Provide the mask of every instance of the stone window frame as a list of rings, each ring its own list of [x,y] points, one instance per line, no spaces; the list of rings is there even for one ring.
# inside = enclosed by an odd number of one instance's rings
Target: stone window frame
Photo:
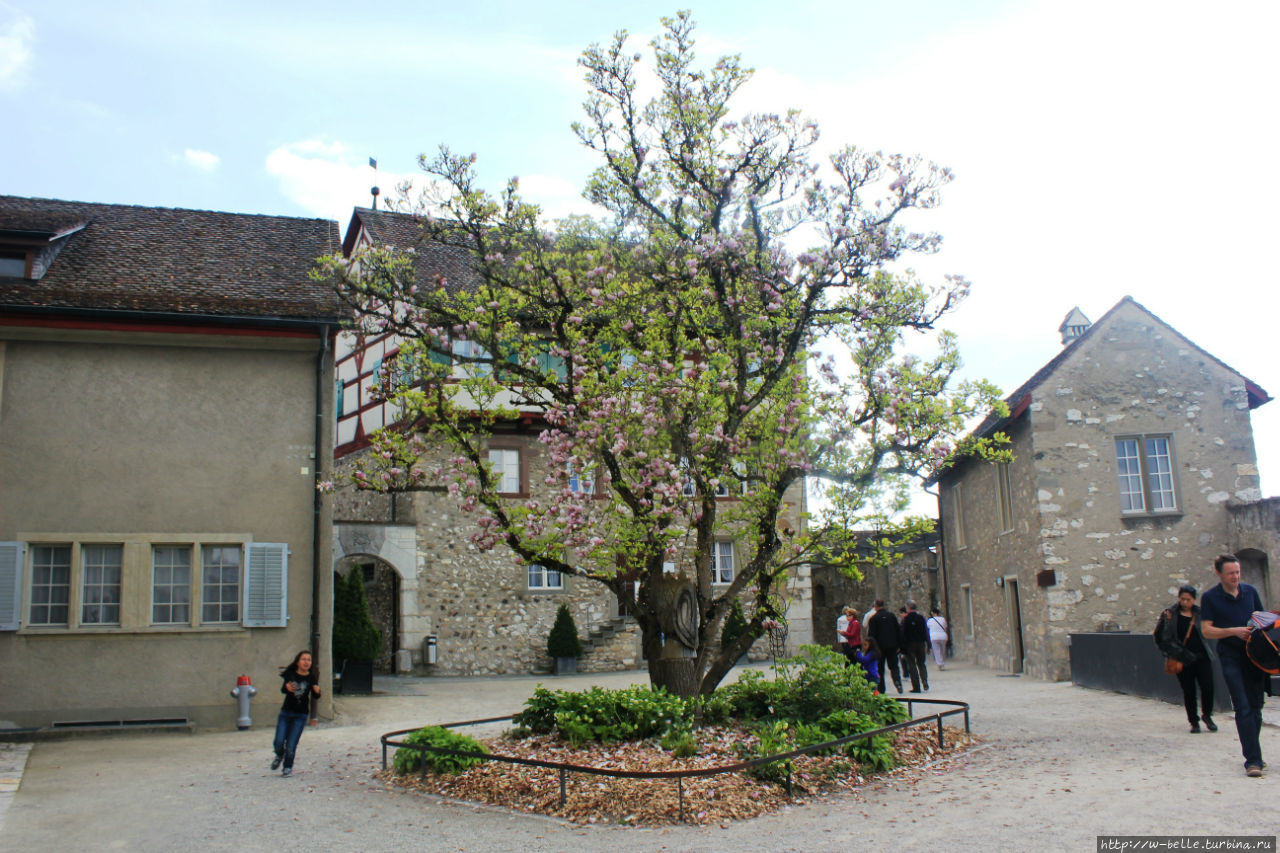
[[[962,597],[964,603],[967,623],[968,638],[972,640],[976,636],[973,612],[973,607],[972,584],[966,583],[960,586]]]
[[[524,566],[525,570],[525,583],[527,592],[539,594],[548,593],[557,594],[567,592],[566,575],[558,570],[551,570],[538,563],[529,563]],[[544,581],[544,585],[536,585],[532,582],[535,568],[540,569],[540,573]],[[558,586],[545,585],[545,582],[551,574],[555,574],[560,582]]]
[[[1001,535],[1011,532],[1014,528],[1012,489],[1010,470],[1010,462],[998,462],[995,467],[996,471],[997,492],[1001,523]]]
[[[80,624],[98,627],[119,627],[121,615],[121,600],[124,548],[121,543],[85,543],[80,546],[81,577],[80,582]]]
[[[151,547],[152,586],[151,603],[151,624],[168,626],[190,624],[193,617],[193,579],[195,575],[193,560],[194,547],[188,543],[173,544],[153,543]],[[157,592],[164,590],[169,601],[160,601]],[[177,577],[180,570],[185,570],[185,581]],[[166,580],[160,580],[161,569],[166,573]],[[185,555],[185,565],[175,557]],[[185,618],[178,618],[179,612],[185,614]]]
[[[260,627],[283,627],[287,626],[288,543],[255,542],[250,535],[241,533],[182,534],[142,533],[124,535],[62,532],[22,532],[14,540],[0,543],[0,631],[32,635],[113,633],[118,634],[239,631]],[[191,577],[190,618],[183,622],[157,623],[152,620],[154,600],[153,549],[156,545],[191,547],[194,561],[205,547],[236,548],[240,553],[236,622],[203,621],[201,612],[202,582]],[[118,586],[118,619],[113,622],[93,622],[85,620],[85,606],[98,604],[86,595],[87,570],[84,550],[106,546],[121,548],[121,577]],[[34,559],[40,548],[69,548],[67,579],[56,584],[67,592],[65,622],[33,622]]]
[[[958,482],[951,487],[953,515],[953,525],[955,537],[955,545],[957,550],[965,550],[968,546],[965,533],[965,518],[963,504],[962,484]]]
[[[731,584],[736,576],[737,553],[734,541],[730,539],[714,539],[710,545],[711,577],[713,586],[727,586]],[[729,560],[727,579],[722,579],[722,565],[718,558],[727,555]]]
[[[1182,514],[1180,490],[1177,481],[1177,464],[1173,433],[1160,432],[1155,433],[1127,434],[1114,436],[1113,444],[1116,454],[1117,499],[1120,506],[1120,512],[1123,517],[1164,516]],[[1173,505],[1153,508],[1152,476],[1150,458],[1147,446],[1148,441],[1164,441],[1168,468],[1164,471],[1158,471],[1156,475],[1168,475],[1168,489],[1159,489],[1160,494],[1168,492]],[[1125,491],[1122,480],[1135,475],[1122,473],[1120,469],[1124,458],[1136,459],[1138,466],[1137,476],[1140,482],[1142,507],[1124,509],[1125,495],[1134,493]],[[1121,442],[1132,442],[1136,456],[1121,456]]]
[[[486,450],[486,459],[490,459],[488,454],[493,451],[512,451],[516,452],[517,466],[518,492],[502,491],[500,479],[498,485],[498,494],[503,496],[525,498],[529,497],[528,480],[528,449],[525,443],[515,438],[499,437],[490,437],[487,443]]]

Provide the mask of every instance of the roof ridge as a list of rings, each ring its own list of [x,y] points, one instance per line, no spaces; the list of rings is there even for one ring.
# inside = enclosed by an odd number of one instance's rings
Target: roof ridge
[[[320,217],[309,217],[279,214],[227,211],[208,208],[200,208],[90,201],[31,196],[0,194],[0,200],[9,199],[45,204],[53,204],[75,206],[86,206],[122,209],[202,213],[228,216],[315,222],[336,222],[336,220]]]

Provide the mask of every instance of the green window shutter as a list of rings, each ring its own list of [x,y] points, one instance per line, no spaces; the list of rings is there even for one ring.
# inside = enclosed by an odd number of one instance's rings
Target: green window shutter
[[[22,555],[22,545],[18,542],[0,542],[0,631],[17,631],[20,626],[22,575],[21,577]]]
[[[289,551],[287,543],[249,543],[247,547],[243,626],[248,627],[285,627],[287,623],[288,559]]]

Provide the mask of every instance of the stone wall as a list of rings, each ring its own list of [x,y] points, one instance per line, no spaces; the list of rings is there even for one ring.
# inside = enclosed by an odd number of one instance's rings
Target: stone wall
[[[396,569],[401,579],[399,647],[410,650],[416,669],[423,670],[422,642],[427,635],[437,637],[437,662],[425,671],[451,675],[525,674],[549,669],[545,643],[560,603],[567,602],[583,639],[595,628],[619,617],[616,596],[601,583],[580,577],[565,577],[563,590],[530,589],[527,569],[504,545],[482,553],[469,539],[476,529],[474,514],[463,512],[453,498],[439,491],[394,496],[358,491],[348,485],[335,493],[335,560],[369,553]],[[582,671],[607,671],[642,667],[638,628],[633,626],[586,655],[578,664]],[[811,641],[809,567],[801,567],[786,586],[792,648]],[[504,434],[506,444],[521,447],[525,481],[536,489],[548,472],[533,430]],[[413,567],[394,553],[393,541],[408,531],[412,531]],[[795,486],[787,514],[799,518],[803,508],[803,488]],[[338,476],[351,471],[356,453],[339,461]],[[743,554],[739,551],[736,564],[742,566]]]
[[[1273,576],[1270,555],[1280,554],[1280,497],[1273,497],[1261,501],[1244,504],[1228,504],[1228,512],[1231,528],[1230,553],[1236,554],[1241,560],[1243,580],[1257,587],[1266,607],[1280,609],[1280,581]]]
[[[1035,487],[1036,471],[1028,419],[1022,417],[1007,428],[1014,460],[1008,464],[1008,475],[1010,519],[1006,522],[1002,508],[1000,465],[978,461],[963,462],[943,481],[940,502],[946,584],[944,615],[948,620],[956,656],[1002,672],[1022,672],[1022,661],[1042,655],[1046,640],[1048,599],[1036,584],[1036,573],[1040,568],[1040,524]],[[963,511],[957,514],[957,483]]]
[[[1246,390],[1242,379],[1133,302],[1122,302],[1033,389],[1027,412],[1013,424],[1016,460],[1011,467],[1015,529],[1002,532],[997,466],[971,463],[944,479],[944,515],[950,515],[946,556],[958,654],[995,668],[1017,670],[1017,623],[1020,617],[1024,670],[1040,678],[1069,678],[1068,633],[1107,630],[1147,631],[1184,581],[1202,588],[1214,582],[1211,560],[1233,542],[1226,506],[1229,501],[1255,501],[1260,497]],[[1177,511],[1162,513],[1122,513],[1119,497],[1116,438],[1159,434],[1171,438]],[[955,546],[955,510],[946,499],[958,484],[962,490],[966,548]],[[1049,587],[1036,584],[1040,572],[1052,572]]]
[[[894,613],[909,600],[915,600],[920,612],[927,615],[932,606],[942,606],[942,595],[936,563],[936,554],[924,546],[904,551],[891,565],[878,567],[866,565],[860,567],[864,578],[856,581],[831,566],[814,567],[813,623],[819,627],[816,638],[818,644],[835,648],[837,641],[834,627],[844,605],[855,606],[861,619],[870,611],[875,600],[881,597]]]

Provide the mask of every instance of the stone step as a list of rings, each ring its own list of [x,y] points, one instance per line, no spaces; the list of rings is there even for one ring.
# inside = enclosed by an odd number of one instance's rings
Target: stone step
[[[589,629],[588,634],[583,643],[585,654],[627,629],[634,621],[633,617],[619,616],[593,626]]]

